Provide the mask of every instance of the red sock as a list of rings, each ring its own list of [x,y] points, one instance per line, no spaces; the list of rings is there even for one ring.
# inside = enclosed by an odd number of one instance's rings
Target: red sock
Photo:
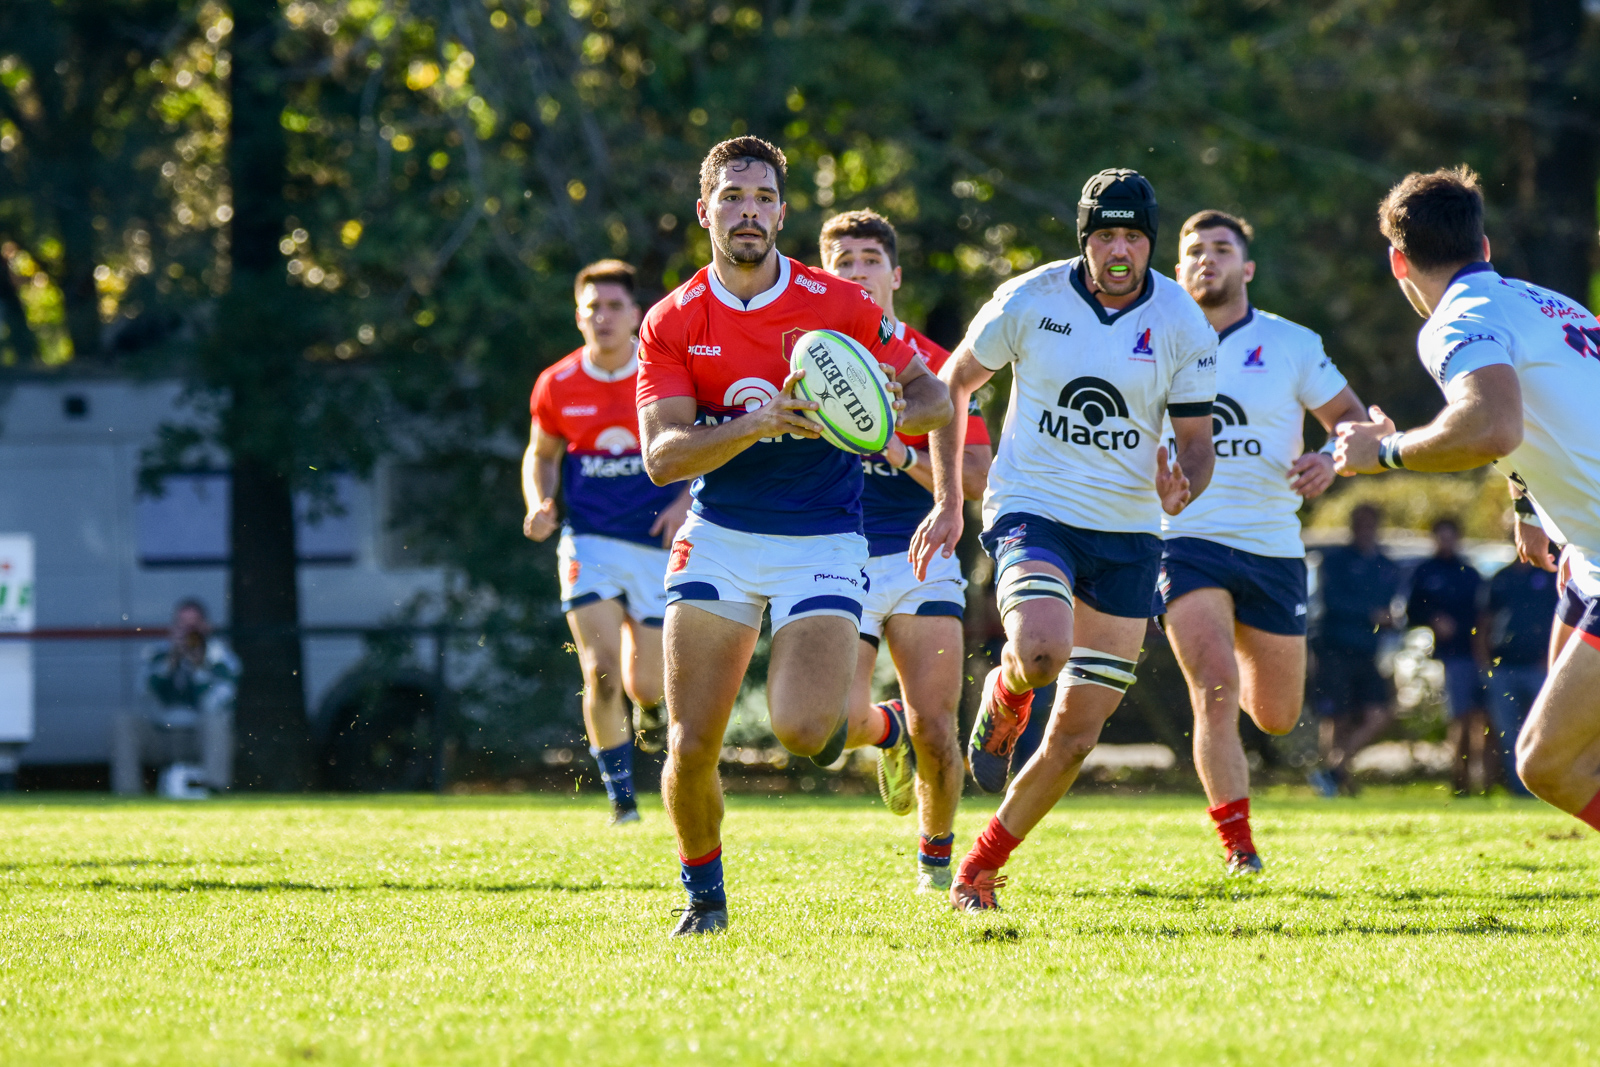
[[[1004,706],[1015,713],[1020,714],[1031,705],[1034,690],[1029,689],[1019,694],[1012,691],[1007,687],[1002,674],[997,676],[995,690],[996,699]]]
[[[1576,816],[1576,817],[1600,831],[1600,791],[1587,804]]]
[[[1007,862],[1013,850],[1021,843],[1022,839],[1011,834],[1001,823],[998,817],[992,817],[988,825],[979,835],[972,849],[963,860],[958,869],[958,880],[970,884],[977,872],[983,870],[998,870]]]
[[[1207,809],[1209,814],[1216,824],[1216,830],[1227,852],[1255,853],[1249,822],[1249,797]]]
[[[879,738],[874,744],[878,747],[884,747],[893,732],[895,724],[888,710],[878,705],[873,705],[873,710],[877,711],[882,715],[883,723],[883,730]]]

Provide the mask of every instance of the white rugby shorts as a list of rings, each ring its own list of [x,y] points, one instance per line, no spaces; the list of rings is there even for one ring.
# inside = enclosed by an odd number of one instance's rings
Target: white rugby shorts
[[[628,615],[646,625],[661,626],[668,600],[661,584],[669,561],[666,549],[595,534],[579,534],[563,531],[558,548],[558,569],[563,613],[599,600],[620,599]]]
[[[870,583],[860,628],[861,635],[877,645],[889,616],[897,614],[928,616],[952,616],[960,620],[964,613],[966,580],[962,577],[959,558],[953,555],[947,559],[937,552],[930,561],[926,579],[918,582],[906,553],[894,553],[869,558],[866,570]]]
[[[673,543],[665,583],[668,603],[681,602],[759,630],[763,611],[770,605],[773,632],[800,618],[825,615],[844,617],[859,625],[868,584],[866,570],[868,547],[865,538],[855,533],[796,536],[751,533],[722,527],[692,511]]]

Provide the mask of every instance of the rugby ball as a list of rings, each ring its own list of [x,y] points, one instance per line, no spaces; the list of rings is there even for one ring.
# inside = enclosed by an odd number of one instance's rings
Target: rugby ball
[[[819,402],[820,409],[803,413],[819,426],[822,437],[837,448],[857,454],[872,454],[884,450],[894,429],[895,417],[886,379],[875,358],[855,339],[833,330],[814,330],[799,337],[792,351],[791,368],[806,372],[794,388],[797,398]]]

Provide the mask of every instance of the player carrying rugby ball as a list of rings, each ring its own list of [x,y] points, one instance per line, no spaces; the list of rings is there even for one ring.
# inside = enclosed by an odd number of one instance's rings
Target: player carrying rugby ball
[[[869,548],[862,532],[860,459],[825,442],[804,413],[819,405],[794,398],[789,362],[794,341],[811,330],[828,328],[854,338],[896,375],[900,429],[924,434],[950,419],[950,398],[860,286],[786,258],[774,246],[785,215],[786,161],[780,149],[752,136],[716,144],[702,162],[697,218],[711,236],[712,262],[651,309],[641,330],[638,396],[646,470],[658,485],[693,478],[694,507],[672,547],[666,584],[669,598],[665,629],[667,702],[671,723],[662,794],[676,833],[689,904],[673,933],[694,935],[723,929],[728,921],[721,860],[722,801],[718,768],[724,731],[757,638],[764,609],[771,606],[773,639],[767,691],[773,732],[790,751],[823,759],[842,750],[847,701],[854,671]]]

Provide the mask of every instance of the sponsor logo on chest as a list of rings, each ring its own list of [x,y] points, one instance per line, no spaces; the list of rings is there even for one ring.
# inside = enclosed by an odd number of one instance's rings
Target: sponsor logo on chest
[[[580,473],[585,478],[597,478],[604,479],[633,477],[643,473],[642,456],[635,454],[633,455],[613,457],[588,455],[580,457]]]
[[[696,356],[716,357],[721,355],[722,350],[720,345],[698,344],[688,345],[688,354]]]
[[[1038,325],[1039,329],[1058,334],[1065,335],[1070,335],[1072,331],[1072,327],[1070,323],[1063,323],[1057,322],[1045,315],[1040,321]]]
[[[1058,413],[1045,408],[1040,417],[1037,432],[1075,446],[1090,446],[1106,452],[1137,448],[1142,436],[1137,428],[1124,426],[1130,411],[1118,387],[1099,377],[1084,376],[1072,380],[1061,390],[1057,402]]]

